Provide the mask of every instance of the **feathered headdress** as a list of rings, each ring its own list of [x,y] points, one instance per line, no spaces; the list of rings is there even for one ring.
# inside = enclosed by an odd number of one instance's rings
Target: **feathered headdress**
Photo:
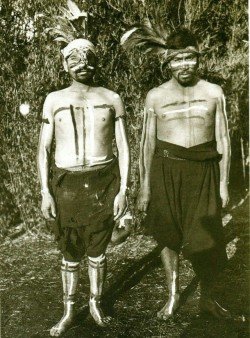
[[[144,20],[142,24],[136,25],[126,32],[121,38],[120,43],[125,50],[130,50],[138,46],[145,54],[154,54],[158,55],[162,63],[167,62],[177,54],[181,52],[185,52],[189,51],[194,53],[199,54],[198,48],[194,46],[189,46],[183,49],[170,49],[168,45],[168,37],[172,32],[173,28],[171,29],[169,24],[163,24],[162,16],[160,13],[160,9],[156,7],[155,13],[155,17],[154,21],[150,20],[147,16]]]
[[[69,52],[73,49],[79,47],[90,49],[96,55],[95,46],[87,39],[88,35],[88,12],[80,10],[76,3],[71,0],[67,0],[68,9],[61,7],[62,16],[57,15],[51,18],[50,17],[51,27],[47,28],[46,31],[48,33],[52,36],[54,40],[59,42],[65,46],[61,51],[65,58],[67,57]]]
[[[167,48],[166,41],[168,33],[163,27],[156,25],[158,24],[153,25],[147,17],[143,24],[137,25],[133,27],[128,31],[121,37],[121,44],[123,48],[128,50],[136,47],[140,47],[145,53],[162,55],[161,54],[165,53]]]

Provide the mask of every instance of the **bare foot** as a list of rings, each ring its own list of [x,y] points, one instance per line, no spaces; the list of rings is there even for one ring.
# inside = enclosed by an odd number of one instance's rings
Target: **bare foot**
[[[205,296],[201,296],[199,304],[200,311],[204,313],[207,313],[218,319],[222,319],[226,320],[228,319],[232,319],[232,316],[230,312],[221,306],[214,300],[209,297]]]
[[[96,324],[102,327],[106,327],[111,323],[112,319],[112,317],[108,316],[104,316],[103,312],[100,306],[100,301],[99,297],[90,297],[89,304],[90,309],[90,313],[94,320],[95,320]]]
[[[158,312],[157,313],[157,317],[162,320],[167,320],[172,317],[178,308],[180,304],[179,299],[180,299],[180,295],[177,293],[174,295],[172,295],[170,296],[168,301],[162,309]]]
[[[72,308],[70,308],[71,304],[68,304],[67,311],[65,311],[63,316],[59,322],[56,325],[51,328],[50,332],[50,336],[55,337],[61,337],[63,333],[64,333],[72,326],[74,319],[74,313]]]

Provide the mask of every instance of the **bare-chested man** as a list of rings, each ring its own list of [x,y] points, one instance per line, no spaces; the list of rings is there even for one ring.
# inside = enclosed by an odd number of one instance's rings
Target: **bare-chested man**
[[[122,217],[127,207],[126,194],[130,162],[129,151],[124,119],[125,115],[124,107],[119,95],[108,89],[93,86],[93,77],[96,66],[96,54],[94,45],[87,39],[76,39],[68,44],[62,51],[64,59],[64,68],[72,78],[72,85],[65,89],[50,93],[45,100],[43,111],[43,123],[40,136],[38,156],[38,165],[41,185],[42,201],[42,212],[46,219],[55,219],[54,230],[63,256],[61,270],[64,294],[64,313],[62,318],[50,331],[51,336],[61,336],[73,323],[75,311],[74,302],[79,276],[79,265],[83,255],[87,254],[89,263],[88,268],[90,283],[90,312],[96,323],[101,326],[106,326],[110,321],[110,317],[104,316],[100,304],[106,272],[106,262],[105,251],[111,237],[114,221]],[[55,138],[55,165],[53,169],[53,177],[51,187],[49,174],[51,157],[51,149],[53,138]],[[112,144],[114,135],[119,154],[118,159],[113,155]]]
[[[202,312],[207,312],[218,318],[230,318],[230,313],[224,309],[213,299],[212,288],[219,272],[224,268],[227,260],[220,213],[221,207],[225,207],[229,201],[228,188],[228,181],[230,157],[230,146],[225,108],[225,101],[222,89],[216,85],[198,78],[197,72],[199,61],[199,53],[196,38],[188,29],[173,32],[166,41],[166,61],[172,76],[171,80],[150,91],[146,97],[144,124],[141,145],[140,167],[141,177],[141,184],[138,200],[139,209],[146,212],[145,225],[148,233],[154,236],[161,249],[161,256],[167,279],[169,298],[165,305],[158,313],[159,318],[165,320],[172,316],[180,305],[179,277],[179,256],[180,250],[190,260],[196,273],[201,280],[201,294],[199,306]]]

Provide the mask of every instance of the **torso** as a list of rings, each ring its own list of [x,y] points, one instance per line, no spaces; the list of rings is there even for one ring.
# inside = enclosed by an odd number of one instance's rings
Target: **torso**
[[[114,133],[114,124],[115,112],[112,103],[112,92],[103,88],[92,88],[88,91],[83,93],[80,91],[72,90],[70,87],[66,89],[55,93],[55,100],[53,108],[56,146],[55,153],[55,161],[57,166],[63,168],[68,168],[80,166],[87,167],[107,163],[113,158],[112,145],[112,141]]]
[[[182,87],[171,81],[168,82],[155,89],[154,111],[157,116],[157,138],[161,140],[188,148],[196,145],[214,140],[215,136],[215,116],[218,97],[216,97],[216,86],[200,79],[195,86],[189,87]]]

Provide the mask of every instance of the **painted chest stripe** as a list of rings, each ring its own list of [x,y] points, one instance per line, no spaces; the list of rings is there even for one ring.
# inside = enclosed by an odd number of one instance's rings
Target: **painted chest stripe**
[[[110,108],[114,107],[111,105],[103,104],[101,105],[95,105],[94,108],[103,108],[101,109]]]
[[[85,147],[86,147],[85,139],[86,135],[85,124],[85,112],[84,108],[82,108],[83,124],[83,150],[84,162],[85,164],[86,151]]]
[[[178,105],[187,104],[199,102],[206,102],[208,101],[201,99],[197,99],[199,100],[191,100],[187,102],[185,101],[178,101],[164,105],[165,106],[161,106],[161,108],[165,108],[169,106],[174,106]]]
[[[74,109],[72,105],[70,105],[70,112],[73,126],[74,130],[75,142],[75,147],[76,155],[79,155],[79,149],[78,138],[78,134],[76,126],[76,122],[74,113]]]
[[[200,119],[204,121],[205,120],[204,117],[203,117],[196,115],[195,116],[185,117],[187,116],[177,117],[176,117],[168,119],[168,121],[175,120],[191,119]]]
[[[89,101],[87,101],[89,113],[90,121],[90,147],[91,153],[90,151],[91,157],[93,157],[95,146],[95,124],[94,113],[94,109],[91,105]],[[91,159],[91,163],[93,160],[94,159]]]
[[[167,114],[180,113],[185,112],[195,109],[206,111],[208,111],[208,108],[203,106],[194,106],[190,107],[181,109],[172,110],[164,113],[162,115],[164,118]]]
[[[57,109],[56,109],[54,113],[54,116],[58,113],[65,110],[69,110],[71,108],[69,107],[61,107]]]

